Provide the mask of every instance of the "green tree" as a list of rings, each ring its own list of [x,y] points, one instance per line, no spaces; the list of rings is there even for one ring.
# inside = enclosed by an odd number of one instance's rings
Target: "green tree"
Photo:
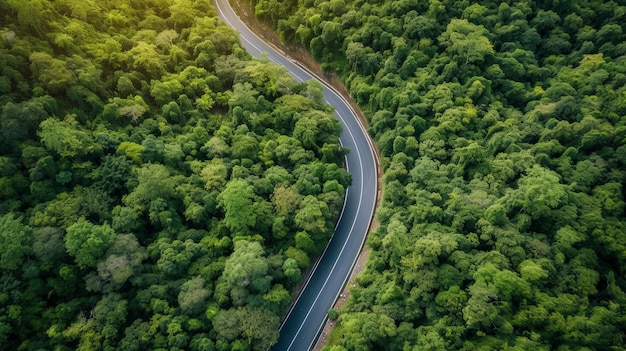
[[[138,184],[129,194],[124,197],[123,201],[127,206],[139,209],[148,209],[151,202],[160,199],[174,201],[180,196],[176,190],[176,186],[180,183],[180,177],[173,177],[168,169],[164,166],[160,164],[147,164],[135,170]]]
[[[52,262],[61,260],[64,256],[65,252],[65,247],[63,239],[64,232],[60,228],[52,227],[39,227],[33,229],[33,238],[32,249],[33,253],[39,260],[43,261],[46,266]]]
[[[238,134],[233,136],[232,143],[230,151],[233,158],[244,159],[257,160],[258,150],[259,144],[256,138],[250,135],[244,135]]]
[[[343,37],[340,24],[335,22],[325,21],[321,23],[322,33],[320,36],[326,48],[327,52],[333,52],[339,48],[343,42]]]
[[[284,262],[282,268],[286,278],[287,278],[289,285],[290,286],[294,284],[300,280],[301,276],[301,271],[296,260],[292,258],[287,258]]]
[[[302,200],[302,195],[298,191],[296,187],[283,185],[284,186],[276,186],[271,197],[272,202],[277,213],[280,214],[294,214],[296,210],[299,206]]]
[[[294,218],[294,222],[297,227],[305,231],[316,246],[316,250],[321,250],[325,244],[325,242],[329,233],[328,223],[324,215],[328,213],[328,206],[324,203],[320,201],[312,195],[308,195],[303,200],[300,208]]]
[[[566,195],[565,185],[560,183],[560,177],[554,172],[534,164],[534,166],[528,170],[527,175],[519,179],[518,184],[518,189],[515,198],[517,204],[523,207],[524,211],[534,218],[539,218],[560,205],[564,199]]]
[[[280,318],[275,314],[269,311],[260,309],[254,309],[247,307],[241,307],[237,309],[237,315],[241,322],[242,335],[247,338],[249,346],[250,344],[253,350],[261,351],[267,349],[278,341],[278,331],[280,327]]]
[[[240,235],[244,236],[249,234],[251,228],[256,224],[256,215],[253,208],[253,202],[255,198],[253,187],[245,180],[241,179],[232,179],[226,185],[224,189],[218,197],[218,206],[224,210],[224,223],[230,231],[232,236]]]
[[[150,92],[151,96],[155,99],[158,105],[163,106],[163,108],[177,98],[183,92],[184,88],[181,82],[177,78],[176,76],[170,76],[162,81],[156,80],[151,81],[151,85]]]
[[[91,153],[99,153],[101,150],[100,146],[94,142],[89,132],[82,130],[79,126],[74,117],[68,115],[64,121],[60,121],[54,118],[50,118],[41,122],[39,134],[41,140],[48,149],[57,153],[62,157],[73,157],[87,155]]]
[[[205,311],[206,303],[207,298],[210,296],[210,291],[205,288],[205,281],[202,277],[196,276],[184,283],[183,284],[178,295],[178,302],[183,313],[190,315],[195,315]]]
[[[120,288],[123,284],[127,282],[129,278],[138,273],[141,267],[142,262],[147,256],[145,248],[139,245],[136,237],[132,234],[121,234],[115,236],[112,244],[108,249],[106,253],[106,259],[98,263],[97,267],[99,279],[105,283],[106,290],[112,290]]]
[[[113,243],[115,239],[116,233],[108,224],[98,225],[92,223],[81,217],[78,221],[67,228],[67,233],[65,237],[65,246],[69,254],[73,256],[77,264],[82,268],[91,267],[96,267],[104,256],[107,250]]]
[[[396,335],[396,328],[395,324],[391,318],[383,314],[378,314],[370,312],[361,312],[340,317],[341,324],[345,331],[347,337],[343,341],[344,346],[349,349],[369,349],[377,347],[382,347]]]
[[[0,125],[2,128],[1,134],[3,139],[2,142],[8,146],[14,141],[20,141],[33,137],[40,123],[58,110],[56,101],[47,95],[42,97],[32,99],[18,104],[11,102],[7,102],[0,113]]]
[[[17,20],[19,24],[35,32],[39,37],[43,37],[45,31],[48,27],[49,23],[53,16],[54,10],[49,2],[43,0],[39,0],[24,2],[12,0],[7,3],[17,12]]]
[[[213,320],[213,326],[219,337],[231,342],[241,335],[242,331],[241,326],[241,321],[238,317],[237,310],[235,309],[225,309],[221,310]]]
[[[65,61],[55,58],[44,52],[34,52],[29,57],[31,64],[31,70],[42,87],[54,94],[60,94],[69,86],[71,86],[77,83],[75,74],[67,68],[67,65]]]
[[[250,302],[250,295],[262,295],[269,291],[272,278],[268,273],[269,266],[262,247],[259,242],[252,242],[244,240],[235,241],[234,250],[230,257],[226,260],[222,279],[227,285],[229,290],[232,303],[236,306],[242,306]]]
[[[156,45],[139,40],[133,48],[128,51],[128,55],[132,68],[144,74],[148,77],[155,79],[159,79],[165,72],[165,67],[164,63],[166,60],[159,53]]]
[[[487,31],[482,25],[476,25],[469,22],[465,19],[452,19],[447,26],[445,31],[439,38],[440,43],[445,46],[447,51],[456,56],[462,58],[464,64],[484,61],[486,56],[494,54],[493,46],[488,38],[486,37]]]
[[[31,244],[32,240],[31,233],[31,228],[22,223],[22,217],[17,217],[13,212],[0,216],[0,243],[3,248],[0,258],[0,268],[4,270],[12,271],[20,268],[23,262],[24,256],[31,252]]]
[[[358,42],[350,42],[347,46],[345,53],[346,58],[351,65],[353,71],[357,71],[357,70],[362,63],[363,58],[368,52],[362,43]]]
[[[125,187],[125,183],[131,176],[131,162],[124,157],[108,155],[105,155],[101,164],[97,171],[96,181],[99,187],[111,194],[120,193]]]

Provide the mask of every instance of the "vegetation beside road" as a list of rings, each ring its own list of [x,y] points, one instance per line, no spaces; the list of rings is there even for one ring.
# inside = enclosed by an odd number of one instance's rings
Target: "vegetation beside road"
[[[328,241],[352,177],[342,168],[345,152],[337,139],[342,128],[329,107],[322,104],[321,86],[315,83],[297,83],[280,67],[250,57],[240,48],[236,33],[218,21],[211,1],[84,1],[12,0],[0,3],[0,205],[0,350],[263,350],[276,341],[281,318],[304,271]]]
[[[373,250],[366,270],[339,317],[342,328],[341,340],[325,348],[333,351],[359,349],[414,350],[533,349],[623,349],[626,305],[626,225],[624,207],[624,187],[626,175],[626,7],[614,1],[520,1],[512,2],[422,1],[304,0],[300,1],[250,0],[257,16],[274,26],[285,41],[306,46],[322,65],[340,75],[366,116],[380,148],[385,175],[383,201],[377,215],[381,225],[368,241]]]

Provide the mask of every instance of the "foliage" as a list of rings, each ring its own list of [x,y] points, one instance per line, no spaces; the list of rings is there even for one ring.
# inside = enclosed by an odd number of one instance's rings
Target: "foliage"
[[[252,60],[240,47],[236,33],[217,20],[212,3],[206,0],[142,1],[9,0],[0,3],[0,271],[0,350],[264,350],[276,341],[280,321],[305,270],[326,243],[350,177],[341,167],[344,155],[338,139],[341,129],[330,108],[321,104],[320,87],[310,82],[297,84],[288,73],[264,60]]]
[[[568,349],[622,350],[626,336],[624,315],[626,282],[624,188],[625,183],[626,81],[626,7],[618,1],[393,1],[329,0],[290,2],[278,7],[276,1],[251,0],[257,15],[275,27],[283,39],[306,46],[326,69],[337,71],[367,116],[371,135],[376,139],[382,155],[384,191],[377,217],[381,225],[368,239],[373,250],[367,266],[340,315],[341,333],[327,349],[441,350],[510,349]]]

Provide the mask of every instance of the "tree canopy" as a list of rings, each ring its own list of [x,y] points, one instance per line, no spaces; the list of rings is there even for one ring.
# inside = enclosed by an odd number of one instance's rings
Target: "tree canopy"
[[[142,1],[9,0],[0,3],[0,269],[0,350],[264,350],[276,341],[280,322],[307,267],[327,242],[350,176],[342,167],[346,150],[339,144],[340,124],[332,115],[332,108],[321,103],[320,88],[312,82],[296,83],[285,70],[264,60],[255,60],[242,50],[236,33],[218,20],[210,0]]]
[[[308,48],[324,69],[337,73],[367,117],[370,132],[379,146],[384,170],[382,203],[376,214],[381,226],[371,234],[367,243],[373,249],[365,272],[359,276],[345,307],[339,312],[337,332],[327,350],[379,349],[384,350],[444,350],[510,349],[521,350],[624,349],[626,275],[624,255],[626,215],[624,211],[626,94],[626,8],[620,1],[393,1],[331,0],[288,2],[250,0],[256,16],[274,26],[283,40]]]

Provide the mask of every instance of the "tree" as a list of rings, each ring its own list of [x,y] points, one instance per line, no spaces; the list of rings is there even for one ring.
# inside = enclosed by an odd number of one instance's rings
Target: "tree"
[[[178,295],[178,302],[183,313],[190,315],[196,315],[205,312],[206,304],[206,300],[210,295],[210,291],[205,288],[205,281],[201,276],[196,276],[184,283],[183,284]]]
[[[460,317],[463,309],[466,305],[468,301],[468,297],[465,291],[460,289],[459,286],[453,285],[448,290],[439,292],[436,296],[435,301],[437,305],[437,309],[442,313],[450,314],[456,317]]]
[[[249,234],[251,228],[256,224],[256,215],[253,210],[254,190],[245,179],[232,179],[226,185],[224,189],[218,197],[218,207],[223,209],[225,216],[223,222],[231,232],[231,236],[235,236],[239,235],[244,236]]]
[[[284,135],[280,135],[276,141],[278,144],[274,150],[278,164],[286,169],[293,169],[295,166],[310,162],[313,158],[313,154],[303,148],[301,143],[297,139]]]
[[[301,117],[296,123],[293,133],[293,137],[300,141],[303,147],[307,149],[311,149],[315,150],[319,148],[319,146],[317,143],[317,125],[316,120],[306,117]]]
[[[241,323],[241,328],[243,336],[247,338],[249,346],[250,344],[253,350],[260,351],[266,350],[278,341],[278,331],[280,328],[280,318],[275,314],[267,310],[259,309],[254,309],[247,307],[241,307],[237,309],[237,315]]]
[[[230,291],[232,302],[235,306],[242,306],[251,302],[249,295],[262,295],[269,291],[272,278],[268,274],[269,266],[265,257],[263,249],[259,242],[252,242],[244,240],[235,241],[234,250],[230,257],[226,261],[222,278]]]
[[[445,32],[439,38],[440,43],[445,46],[447,51],[454,55],[458,56],[463,59],[465,64],[484,61],[486,56],[494,54],[493,46],[486,36],[487,32],[484,26],[472,24],[465,19],[452,19],[447,26]]]
[[[352,66],[352,70],[356,72],[358,67],[360,66],[362,61],[364,57],[367,53],[367,51],[363,44],[359,42],[350,42],[347,46],[345,53],[346,58],[351,65]]]
[[[156,45],[139,40],[133,48],[128,51],[128,55],[130,62],[132,68],[144,74],[148,77],[155,79],[159,79],[165,71],[164,63],[166,60],[159,53]]]
[[[183,92],[184,88],[180,81],[178,80],[176,76],[168,76],[162,81],[156,80],[150,81],[150,92],[151,96],[155,99],[158,105],[165,107],[167,104],[172,102]]]
[[[260,61],[253,61],[246,64],[241,75],[237,78],[244,78],[247,82],[242,86],[247,90],[250,88],[245,86],[251,83],[252,90],[248,91],[253,95],[256,90],[263,96],[271,100],[281,95],[289,94],[294,84],[293,78],[287,73],[283,67],[273,65]],[[259,103],[255,110],[260,111],[265,110],[261,107],[269,107]],[[259,96],[256,101],[262,101]]]
[[[296,260],[292,258],[287,258],[284,262],[282,268],[286,278],[288,282],[288,287],[292,286],[298,282],[301,278],[301,271]]]
[[[486,285],[484,282],[477,282],[469,288],[470,297],[462,311],[466,326],[471,329],[478,330],[488,329],[495,323],[499,316],[499,314],[496,306],[498,302],[498,296],[495,287]]]
[[[141,117],[147,112],[147,108],[140,104],[132,104],[134,105],[124,106],[119,108],[119,112],[120,116],[128,117],[133,124],[138,124],[140,117]]]
[[[139,209],[147,209],[152,201],[159,199],[168,200],[176,200],[180,195],[176,190],[176,186],[180,183],[180,178],[171,176],[170,172],[163,164],[146,164],[135,170],[138,183],[131,193],[125,196],[123,200],[126,205],[132,207]]]
[[[172,46],[174,44],[174,40],[178,38],[179,34],[173,29],[167,29],[162,31],[157,35],[156,39],[156,43],[163,46],[168,47]]]
[[[124,335],[121,339],[118,346],[122,349],[130,351],[138,351],[143,350],[149,347],[151,338],[148,336],[150,335],[149,331],[150,327],[149,323],[145,322],[140,319],[136,319],[126,327],[124,331]]]
[[[96,181],[99,187],[103,189],[109,193],[113,194],[125,188],[125,183],[131,176],[131,162],[125,158],[127,157],[119,156],[105,155],[101,164],[97,171]]]
[[[328,213],[328,206],[324,203],[320,201],[312,195],[307,195],[301,203],[301,206],[294,218],[294,222],[298,228],[302,229],[308,234],[315,244],[317,250],[321,250],[324,246],[327,239],[328,229],[328,223],[324,215]]]
[[[113,293],[104,296],[96,305],[93,309],[93,320],[98,324],[95,329],[98,329],[96,337],[103,338],[103,346],[108,346],[110,347],[116,344],[118,339],[118,334],[124,329],[128,311],[128,301],[123,298],[121,294]],[[84,343],[84,334],[81,338],[81,343]],[[89,336],[90,332],[86,332],[86,336]]]
[[[21,141],[33,137],[40,123],[51,115],[57,112],[56,101],[49,96],[45,96],[36,98],[17,104],[10,102],[5,104],[0,114],[0,125],[2,129],[0,133],[2,137],[2,142],[7,145],[14,141]]]
[[[73,116],[68,115],[64,121],[60,121],[54,118],[49,118],[41,122],[38,134],[44,144],[48,149],[57,153],[62,157],[67,157],[71,158],[81,155],[87,155],[91,153],[97,153],[101,151],[100,146],[94,142],[92,136],[86,131],[81,129]]]
[[[549,276],[548,272],[540,265],[533,260],[527,259],[520,263],[518,267],[520,274],[522,279],[528,282],[533,283],[539,282]]]
[[[17,20],[19,24],[33,30],[39,37],[43,37],[44,33],[48,26],[48,22],[52,17],[54,11],[51,4],[49,2],[42,0],[36,0],[27,2],[23,2],[18,0],[12,0],[7,3],[17,11]]]
[[[265,200],[261,198],[257,198],[253,205],[253,211],[256,215],[256,221],[253,227],[254,231],[259,234],[265,238],[270,239],[271,237],[271,229],[274,222],[274,210],[271,202]]]
[[[3,248],[0,254],[0,269],[12,271],[21,267],[25,255],[31,252],[31,228],[23,224],[21,217],[16,217],[14,213],[9,213],[0,217],[0,246]]]
[[[112,216],[112,227],[118,232],[126,233],[131,232],[138,232],[145,226],[145,222],[141,215],[140,209],[136,209],[131,207],[123,206],[115,206],[111,212]]]
[[[277,213],[280,214],[293,214],[300,204],[302,200],[302,197],[295,186],[288,186],[285,185],[281,186],[276,186],[271,197],[272,202]]]
[[[65,249],[63,238],[64,233],[60,228],[52,227],[39,227],[34,229],[33,230],[33,239],[32,250],[34,255],[46,265],[46,266],[52,262],[60,260],[64,257]]]
[[[121,234],[115,236],[114,240],[111,246],[107,251],[105,260],[98,263],[97,267],[99,279],[106,284],[107,289],[113,290],[120,287],[141,268],[141,263],[147,256],[145,248],[139,245],[136,237],[132,234]]]
[[[42,87],[54,94],[62,93],[64,89],[77,83],[75,74],[67,68],[66,62],[55,58],[46,53],[40,52],[33,52],[29,58],[31,62],[31,70]]]
[[[343,346],[348,349],[357,350],[374,349],[372,348],[382,347],[396,335],[396,327],[394,321],[388,316],[371,312],[361,312],[348,315],[341,315],[340,320],[341,324],[344,328],[346,337],[343,342]]]
[[[195,14],[195,11],[193,11],[193,4],[191,0],[176,0],[169,7],[171,14],[169,20],[173,22],[174,26],[178,29],[186,28],[191,26],[193,22]]]
[[[537,11],[536,17],[532,19],[531,24],[537,29],[540,34],[544,34],[548,32],[552,29],[556,27],[557,23],[560,21],[560,17],[554,12],[549,10],[547,11],[541,9]]]
[[[120,97],[125,98],[129,97],[132,94],[136,93],[136,89],[130,77],[126,76],[121,76],[118,80],[117,82],[116,89],[119,94]]]
[[[212,136],[204,145],[203,148],[206,152],[209,158],[219,158],[230,155],[230,146],[223,139],[216,136]]]
[[[241,321],[238,317],[237,310],[235,309],[225,309],[221,310],[213,320],[213,327],[217,333],[219,337],[231,342],[241,335],[242,330],[241,327]]]
[[[313,240],[310,237],[308,233],[301,231],[295,235],[295,244],[296,248],[300,249],[307,253],[311,255],[315,254],[317,250],[317,246]]]
[[[184,242],[180,240],[173,240],[166,238],[162,238],[148,247],[148,252],[157,252],[159,257],[155,265],[169,278],[178,278],[184,276],[188,269],[191,262],[194,257],[194,251],[196,251],[197,244],[193,244],[190,239]]]
[[[547,214],[550,210],[558,207],[562,202],[566,195],[565,185],[560,183],[560,178],[555,172],[537,165],[535,165],[527,171],[527,175],[519,179],[518,184],[518,188],[515,194],[516,199],[515,203],[523,207],[526,212],[534,218],[538,218]]]
[[[258,150],[259,144],[256,138],[250,135],[245,135],[237,134],[233,136],[232,143],[230,151],[233,158],[242,159],[244,158],[253,160],[257,160]]]
[[[95,268],[115,239],[116,233],[108,224],[96,225],[88,221],[84,218],[80,218],[78,221],[67,228],[67,233],[65,237],[65,245],[68,253],[74,257],[77,264],[83,268],[91,267]]]

